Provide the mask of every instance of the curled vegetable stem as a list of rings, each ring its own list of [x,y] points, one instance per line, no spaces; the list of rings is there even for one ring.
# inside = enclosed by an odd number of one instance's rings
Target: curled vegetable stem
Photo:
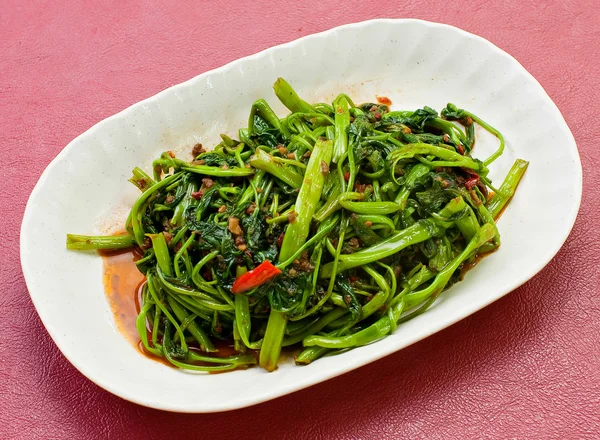
[[[411,226],[395,233],[391,236],[368,248],[352,254],[342,255],[339,259],[339,264],[337,268],[337,273],[341,272],[348,269],[366,264],[379,260],[394,254],[411,245],[419,243],[431,237],[433,232],[432,225],[429,221],[424,220],[418,222]],[[467,206],[461,196],[449,202],[447,206],[440,212],[440,217],[448,217],[463,210]],[[319,276],[322,278],[329,278],[333,273],[333,263],[327,263],[323,268]],[[439,226],[451,226],[451,224],[444,225],[438,221]]]

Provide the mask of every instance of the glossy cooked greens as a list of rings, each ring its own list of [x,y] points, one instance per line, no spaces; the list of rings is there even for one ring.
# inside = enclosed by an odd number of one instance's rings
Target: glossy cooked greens
[[[497,249],[501,241],[494,221],[513,195],[528,163],[517,159],[501,187],[494,188],[488,177],[488,166],[504,151],[503,135],[475,115],[450,104],[439,113],[428,107],[414,111],[390,111],[386,105],[374,103],[355,105],[347,95],[341,94],[330,104],[310,104],[301,99],[286,81],[279,79],[274,86],[275,94],[292,113],[280,119],[262,98],[252,105],[247,127],[240,129],[236,140],[222,134],[222,142],[209,152],[196,145],[191,163],[166,152],[153,163],[153,177],[136,167],[130,181],[142,191],[126,222],[127,235],[113,237],[67,236],[68,249],[111,249],[138,246],[144,253],[136,265],[147,277],[136,327],[146,351],[164,358],[177,367],[205,371],[225,371],[257,363],[252,351],[259,351],[259,364],[269,371],[276,369],[282,347],[300,344],[305,348],[295,357],[298,364],[306,364],[322,356],[373,342],[393,332],[398,325],[424,312],[447,287],[460,280],[464,268],[476,263],[478,256]],[[475,141],[475,123],[496,136],[501,143],[497,151],[483,162],[471,156]],[[221,358],[215,345],[216,340],[233,341],[236,354]]]

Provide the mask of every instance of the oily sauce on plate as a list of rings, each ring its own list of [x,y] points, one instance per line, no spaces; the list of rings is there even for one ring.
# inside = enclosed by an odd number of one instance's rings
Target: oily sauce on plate
[[[136,320],[140,307],[141,294],[146,278],[137,268],[135,263],[140,257],[139,253],[132,249],[112,251],[98,251],[103,259],[104,273],[103,280],[108,302],[112,310],[117,327],[130,343],[137,347],[140,341],[139,335],[136,326]]]
[[[173,365],[164,358],[155,356],[145,350],[139,336],[136,325],[136,320],[141,307],[142,290],[146,282],[146,277],[137,269],[136,262],[142,256],[138,248],[132,248],[114,251],[98,251],[103,258],[104,274],[103,278],[106,296],[112,311],[117,327],[126,339],[145,356],[171,367]]]

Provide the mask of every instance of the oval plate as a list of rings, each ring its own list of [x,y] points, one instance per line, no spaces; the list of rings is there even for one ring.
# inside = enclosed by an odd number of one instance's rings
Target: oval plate
[[[548,263],[568,237],[579,207],[582,184],[581,166],[575,142],[562,116],[542,87],[516,60],[486,40],[450,26],[409,19],[391,20],[383,19],[347,25],[263,51],[170,88],[103,121],[72,141],[47,167],[29,198],[21,229],[21,263],[31,298],[48,332],[70,362],[96,384],[125,399],[153,408],[184,412],[218,412],[252,405],[313,385],[376,360],[424,338],[481,309],[527,281]],[[428,312],[400,326],[394,334],[378,342],[299,368],[290,358],[272,374],[258,368],[218,375],[194,374],[174,369],[146,358],[118,332],[102,284],[102,260],[94,253],[68,252],[65,248],[65,233],[95,233],[119,229],[137,192],[126,182],[134,165],[148,165],[162,150],[188,150],[195,142],[216,145],[219,133],[234,133],[245,124],[252,101],[264,97],[283,115],[271,88],[277,76],[285,77],[308,102],[329,101],[340,92],[346,92],[358,102],[373,101],[378,94],[392,98],[394,109],[414,109],[427,105],[439,110],[450,102],[474,112],[503,132],[507,141],[506,153],[492,165],[491,177],[499,184],[517,156],[532,162],[515,196],[499,223],[503,246],[468,273],[466,279],[445,293]],[[475,156],[483,158],[496,148],[495,139],[479,130]]]

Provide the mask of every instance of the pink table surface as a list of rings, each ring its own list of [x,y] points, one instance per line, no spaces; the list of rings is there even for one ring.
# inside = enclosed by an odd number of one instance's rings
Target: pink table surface
[[[0,6],[0,122],[3,193],[0,199],[2,261],[0,271],[0,439],[171,438],[455,438],[600,438],[600,421],[600,159],[600,15],[595,1],[416,1],[340,2],[321,0],[298,2],[240,0],[156,2],[106,1],[94,6],[74,1],[55,2],[7,0]],[[30,300],[20,269],[18,232],[27,198],[43,169],[69,141],[99,121],[144,98],[205,71],[279,43],[343,24],[378,17],[414,17],[451,24],[485,37],[517,58],[542,84],[563,113],[577,141],[584,168],[584,191],[581,211],[569,240],[547,268],[524,286],[467,319],[411,347],[339,378],[258,406],[222,414],[185,415],[162,412],[128,403],[95,386],[66,361],[45,331]]]

